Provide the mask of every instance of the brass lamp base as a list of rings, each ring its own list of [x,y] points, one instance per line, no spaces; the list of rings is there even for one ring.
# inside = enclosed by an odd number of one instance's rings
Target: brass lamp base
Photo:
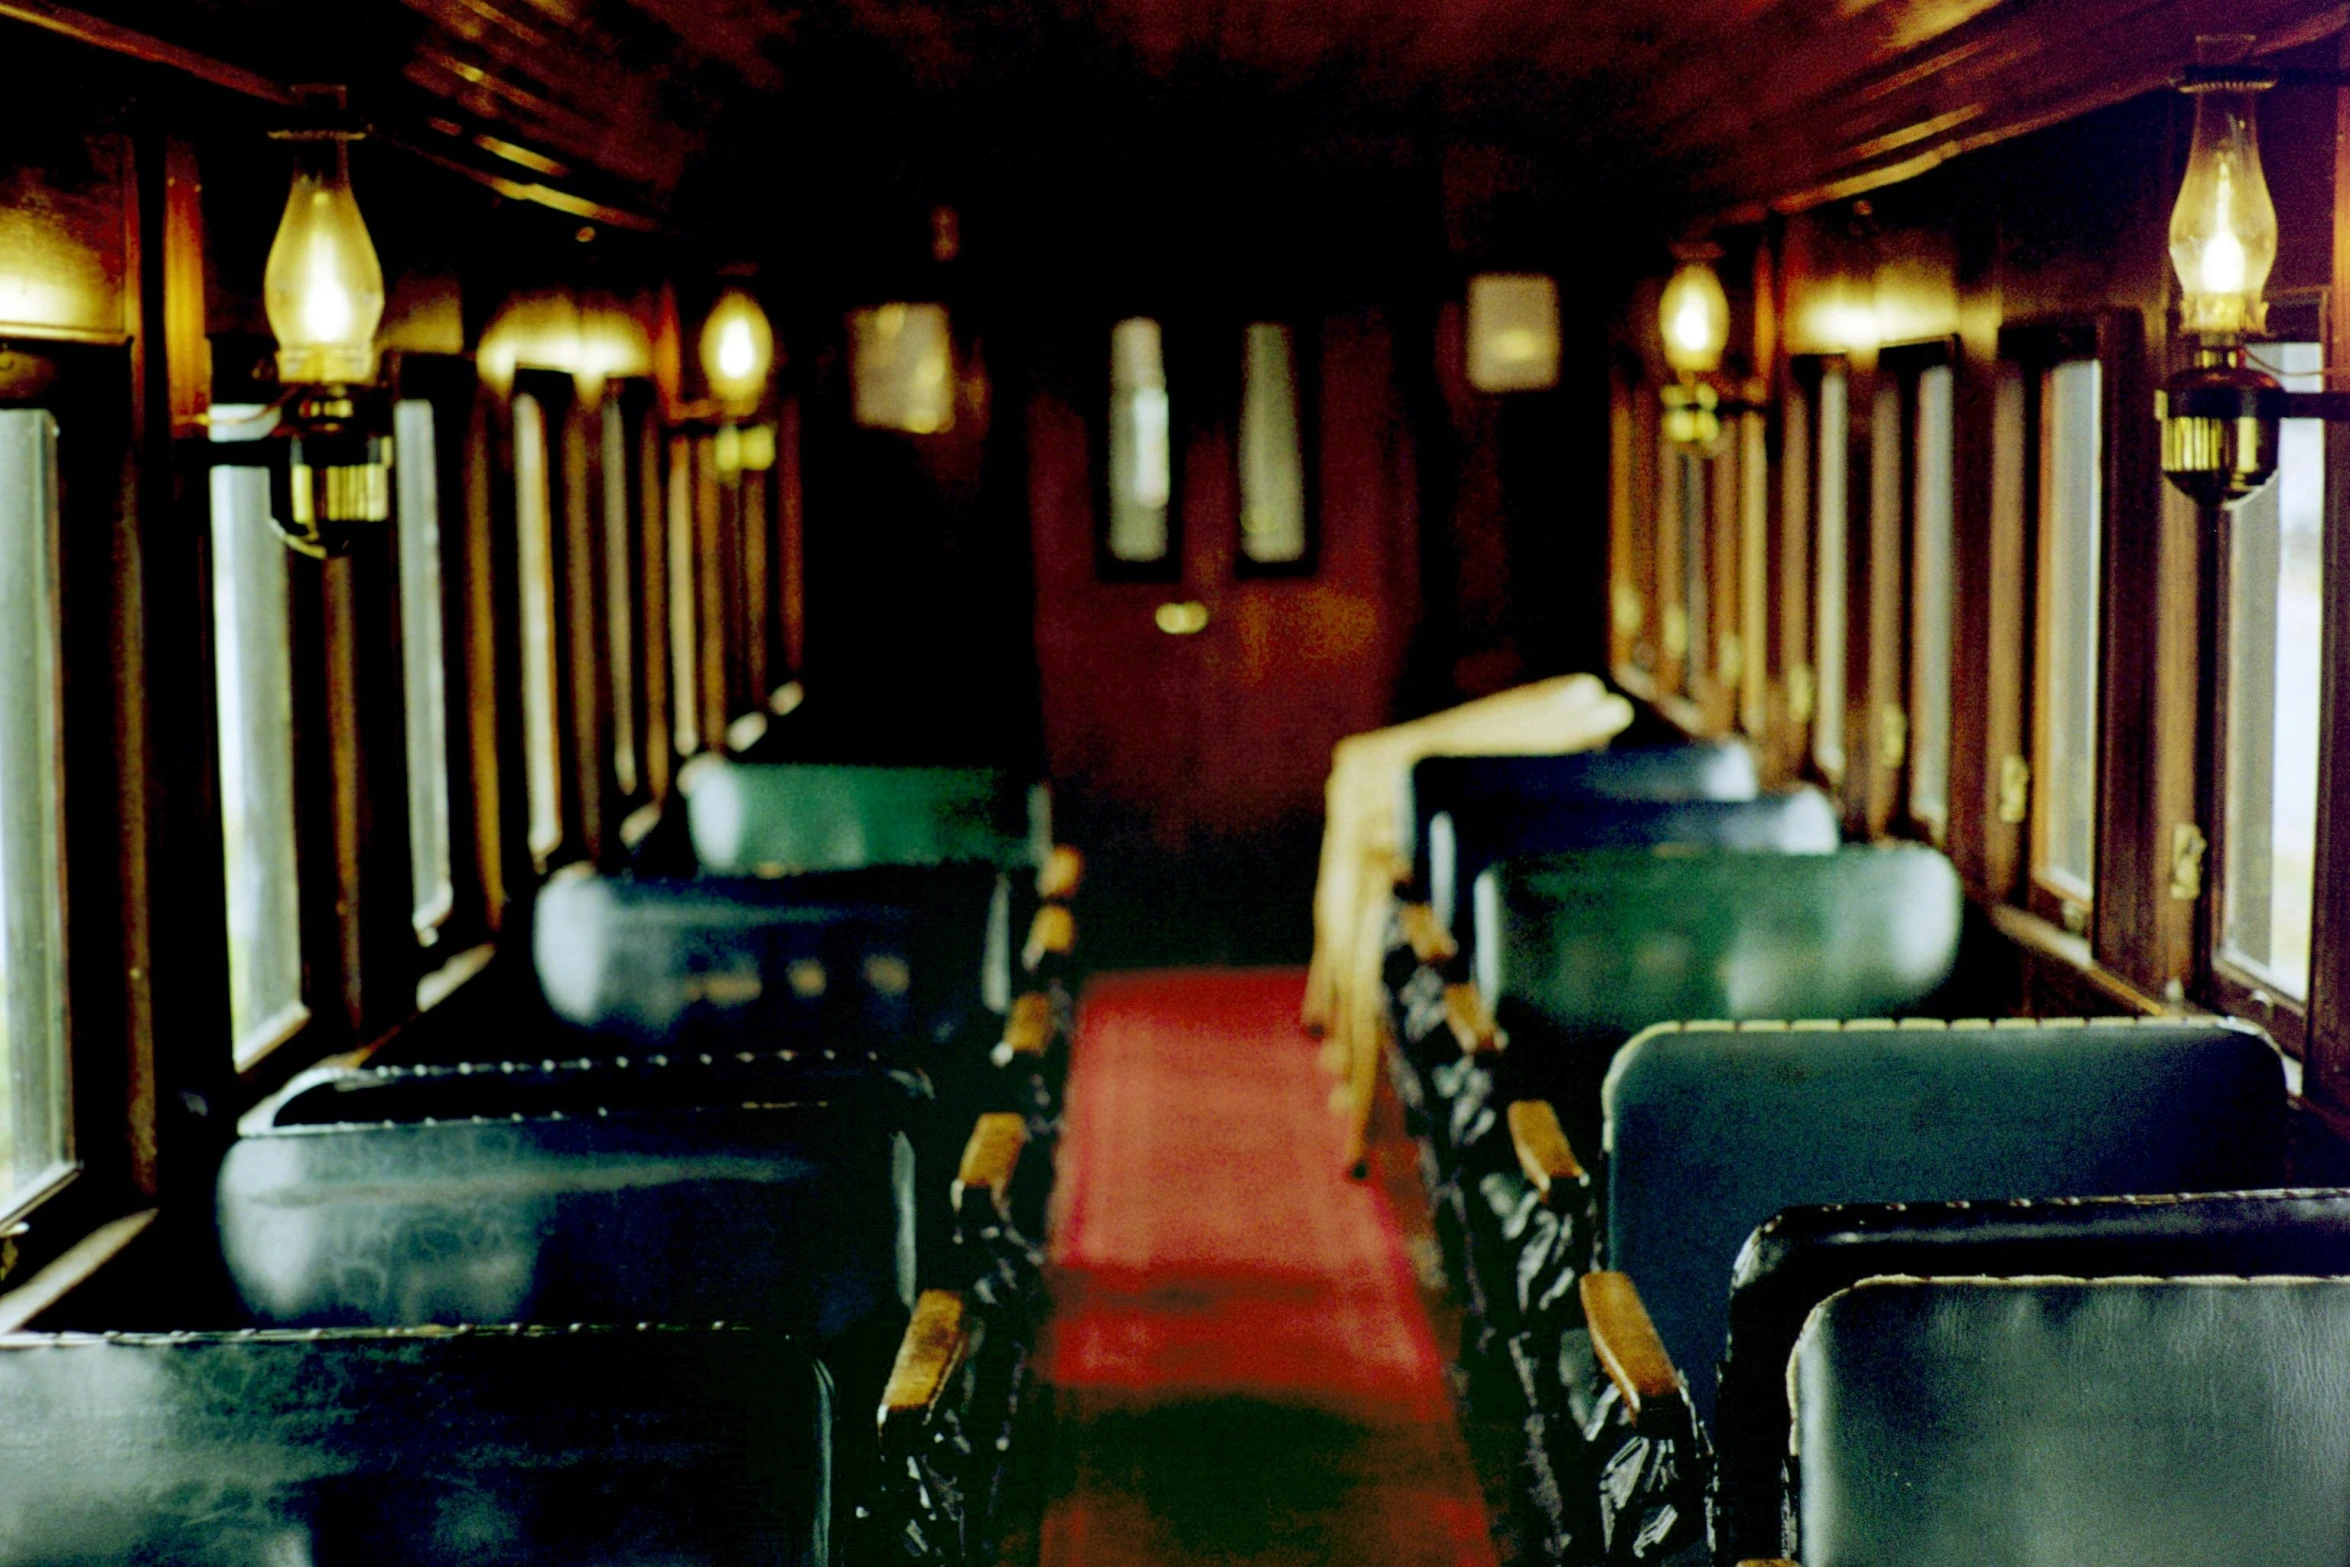
[[[2274,476],[2278,459],[2279,426],[2287,399],[2278,380],[2246,364],[2241,347],[2204,350],[2197,365],[2173,378],[2157,395],[2157,415],[2162,424],[2161,461],[2165,477],[2184,494],[2208,509],[2233,505],[2259,492]]]
[[[296,398],[286,424],[290,435],[286,473],[287,492],[274,513],[290,547],[318,559],[348,553],[364,529],[387,521],[391,514],[392,440],[388,432],[388,409],[366,389],[323,387]]]

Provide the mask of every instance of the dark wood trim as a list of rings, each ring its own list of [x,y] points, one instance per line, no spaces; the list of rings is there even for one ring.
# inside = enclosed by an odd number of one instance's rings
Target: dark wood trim
[[[657,394],[624,394],[623,406],[630,423],[635,470],[640,646],[640,691],[644,744],[640,762],[649,799],[667,800],[675,758],[670,652],[670,617],[667,539],[666,435],[659,420]]]
[[[728,710],[728,588],[722,489],[716,469],[713,438],[702,436],[693,441],[693,509],[695,545],[698,648],[697,683],[702,747],[708,750],[724,750],[731,715]]]
[[[2350,767],[2342,764],[2350,752],[2350,590],[2350,484],[2330,482],[2325,499],[2324,581],[2327,589],[2324,613],[2319,754],[2321,758],[2305,1090],[2332,1111],[2350,1111]],[[2350,300],[2350,88],[2337,93],[2332,228],[2332,295],[2336,301]],[[2332,477],[2350,473],[2350,426],[2329,422],[2324,435],[2327,471]],[[2350,307],[2330,312],[2326,360],[2334,365],[2350,362]],[[2350,36],[2344,36],[2341,59],[2350,65]]]
[[[554,518],[559,698],[569,827],[576,827],[579,851],[592,863],[607,864],[607,850],[617,848],[617,816],[610,804],[618,791],[612,763],[610,694],[604,667],[607,649],[604,596],[599,588],[603,556],[600,537],[602,424],[600,406],[574,394],[557,425],[551,418],[550,440],[558,445],[549,462],[560,475]]]

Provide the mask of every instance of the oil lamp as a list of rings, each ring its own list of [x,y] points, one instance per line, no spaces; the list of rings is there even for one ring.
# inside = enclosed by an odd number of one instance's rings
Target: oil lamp
[[[701,363],[710,392],[730,416],[740,417],[754,412],[765,393],[775,354],[773,328],[756,300],[742,288],[730,288],[721,295],[705,321],[699,344]]]
[[[1721,438],[1722,398],[1709,378],[1718,373],[1728,336],[1728,301],[1713,265],[1720,251],[1709,243],[1675,246],[1678,267],[1660,296],[1659,323],[1666,361],[1678,379],[1659,389],[1664,406],[1664,434],[1678,446],[1704,454],[1717,448]]]
[[[316,557],[345,553],[361,528],[390,517],[392,447],[388,403],[377,391],[376,332],[386,304],[382,268],[351,189],[348,144],[364,134],[345,119],[342,88],[298,88],[302,104],[319,111],[312,123],[272,134],[293,145],[295,166],[287,203],[266,263],[263,284],[264,309],[277,343],[277,368],[287,390],[279,430],[286,439],[284,481],[272,510],[291,547]]]
[[[2243,339],[2264,329],[2263,288],[2277,253],[2277,219],[2261,168],[2254,113],[2256,95],[2275,81],[2274,75],[2235,65],[2251,49],[2248,35],[2198,39],[2199,65],[2180,85],[2195,101],[2191,155],[2169,228],[2169,252],[2181,286],[2181,328],[2195,343],[2193,364],[2166,384],[2160,399],[2163,471],[2176,487],[2208,508],[2233,504],[2259,491],[2274,474],[2285,395],[2277,381],[2247,362]]]

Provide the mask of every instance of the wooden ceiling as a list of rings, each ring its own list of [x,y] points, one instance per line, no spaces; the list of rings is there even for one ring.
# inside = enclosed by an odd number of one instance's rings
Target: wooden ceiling
[[[363,0],[94,0],[109,19],[284,79],[347,79],[369,113],[523,181],[690,223],[734,204],[758,202],[785,163],[882,168],[951,188],[958,177],[1136,161],[1161,169],[1199,160],[1268,159],[1294,168],[1427,167],[1461,143],[1497,147],[1559,179],[1619,190],[1631,179],[1676,213],[1722,217],[1798,208],[1916,172],[1957,152],[2150,89],[2191,59],[2197,33],[2244,30],[2281,49],[2342,28],[2346,6],[2309,0]],[[50,8],[38,0],[0,0],[0,14]]]

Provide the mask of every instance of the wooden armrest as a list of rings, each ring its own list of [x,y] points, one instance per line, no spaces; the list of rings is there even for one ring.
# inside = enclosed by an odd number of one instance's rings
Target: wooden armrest
[[[1048,1051],[1055,1030],[1051,997],[1041,992],[1030,992],[1015,998],[1006,1022],[1001,1040],[990,1057],[998,1067],[1005,1066],[1021,1056],[1040,1060]]]
[[[1036,888],[1039,897],[1046,900],[1066,900],[1076,893],[1083,879],[1084,862],[1082,852],[1072,846],[1056,844],[1051,848],[1037,877]]]
[[[964,1298],[956,1291],[926,1290],[919,1296],[897,1353],[878,1411],[878,1424],[885,1436],[898,1424],[922,1424],[936,1407],[956,1374],[968,1360],[976,1345],[976,1325],[968,1321]]]
[[[1586,1177],[1559,1122],[1553,1106],[1547,1100],[1522,1100],[1509,1103],[1506,1114],[1509,1132],[1520,1167],[1545,1204],[1552,1201],[1554,1192],[1581,1186]]]
[[[1443,994],[1444,1018],[1464,1055],[1488,1054],[1500,1050],[1505,1042],[1485,1008],[1482,999],[1473,984],[1462,982],[1446,985]]]
[[[1579,1281],[1579,1293],[1593,1347],[1601,1366],[1620,1393],[1628,1413],[1637,1425],[1645,1406],[1674,1397],[1683,1385],[1629,1276],[1620,1272],[1597,1271],[1584,1274]]]
[[[1046,904],[1037,910],[1032,922],[1023,956],[1025,965],[1031,971],[1037,969],[1047,955],[1066,956],[1073,952],[1075,939],[1074,917],[1068,909],[1058,904]]]
[[[1442,964],[1457,956],[1458,949],[1453,937],[1437,922],[1432,906],[1425,903],[1404,903],[1398,912],[1402,932],[1419,962],[1428,965]]]
[[[964,1213],[967,1197],[974,1193],[985,1193],[1001,1217],[1009,1217],[1010,1190],[1026,1135],[1022,1117],[1013,1112],[992,1112],[979,1115],[964,1150],[951,1194],[956,1213]]]

